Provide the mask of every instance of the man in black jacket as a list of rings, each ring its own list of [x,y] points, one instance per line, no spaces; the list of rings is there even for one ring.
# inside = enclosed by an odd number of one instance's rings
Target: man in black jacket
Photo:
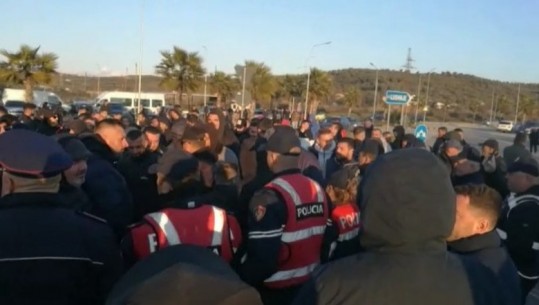
[[[112,231],[102,219],[66,207],[58,193],[61,173],[72,165],[71,159],[57,142],[51,138],[28,130],[13,130],[0,135],[0,165],[4,170],[2,174],[3,187],[0,202],[0,242],[2,246],[0,253],[0,304],[56,304],[60,305],[87,304],[103,304],[107,295],[122,272],[123,264],[120,252]]]
[[[448,240],[448,246],[451,251],[477,260],[492,271],[498,278],[503,296],[506,304],[522,304],[522,297],[518,273],[514,264],[504,247],[502,247],[501,241],[495,229],[501,209],[502,199],[497,191],[485,185],[467,185],[456,187],[456,222],[452,233]]]
[[[148,145],[146,137],[142,131],[136,129],[128,132],[126,137],[128,144],[128,148],[126,153],[122,157],[118,163],[118,169],[125,179],[128,187],[133,197],[134,217],[134,221],[140,220],[145,214],[157,211],[160,207],[157,203],[157,190],[155,186],[155,176],[148,174],[149,167],[158,162],[159,154],[148,150]]]
[[[511,192],[516,193],[507,199],[507,204],[504,208],[503,213],[498,225],[498,232],[500,236],[505,242],[510,255],[517,267],[520,276],[523,295],[525,297],[537,282],[539,278],[539,166],[534,159],[524,159],[513,163],[508,169],[508,187]]]
[[[382,155],[371,167],[362,181],[358,191],[358,204],[362,212],[360,217],[363,228],[361,243],[366,252],[331,263],[319,269],[314,280],[304,287],[294,304],[308,305],[313,304],[366,304],[373,305],[390,304],[411,305],[421,304],[452,305],[503,304],[496,279],[492,273],[478,262],[463,259],[447,251],[446,239],[451,233],[455,220],[455,194],[446,170],[436,156],[426,150],[410,148]]]
[[[432,148],[432,152],[435,154],[440,154],[441,152],[441,148],[444,142],[445,142],[445,138],[447,133],[447,128],[443,126],[438,128],[438,135]]]
[[[506,178],[507,168],[504,160],[499,154],[499,145],[497,141],[493,139],[487,139],[482,145],[481,170],[484,178],[485,184],[498,191],[503,199],[510,194],[507,188]]]
[[[106,119],[99,122],[96,127],[96,134],[83,137],[82,140],[92,155],[88,160],[88,169],[86,179],[83,188],[93,203],[92,213],[105,219],[112,227],[119,238],[121,238],[125,229],[133,220],[132,198],[124,178],[116,169],[116,165],[118,158],[128,145],[125,136],[125,132],[121,123],[113,119]]]

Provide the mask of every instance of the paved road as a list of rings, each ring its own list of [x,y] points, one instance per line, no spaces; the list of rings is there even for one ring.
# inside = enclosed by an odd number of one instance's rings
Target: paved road
[[[502,152],[505,147],[512,145],[515,134],[511,133],[501,133],[490,127],[486,126],[476,125],[464,123],[460,124],[456,123],[428,123],[427,125],[429,129],[428,144],[432,145],[435,140],[437,132],[437,128],[441,126],[446,126],[450,130],[458,127],[463,128],[465,139],[468,143],[480,149],[480,145],[479,144],[490,138],[497,140],[500,146],[500,152]],[[535,158],[539,161],[539,154],[535,154]]]

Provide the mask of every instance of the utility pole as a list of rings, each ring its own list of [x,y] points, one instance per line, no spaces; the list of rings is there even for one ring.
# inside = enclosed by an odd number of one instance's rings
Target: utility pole
[[[373,113],[372,118],[373,122],[375,121],[376,109],[377,98],[378,86],[378,82],[379,70],[377,66],[371,62],[370,65],[376,69],[376,73],[375,88],[373,104]]]
[[[430,70],[428,74],[427,88],[425,106],[423,119],[423,123],[427,122],[426,121],[426,115],[428,111],[429,98],[430,84],[431,73],[436,69],[434,68]]]
[[[415,115],[414,124],[417,125],[418,110],[420,101],[419,98],[420,98],[421,86],[421,80],[422,76],[423,75],[419,74],[419,80],[417,94],[416,107],[415,111]]]
[[[493,87],[492,92],[491,105],[490,116],[490,120],[489,121],[491,125],[493,122],[494,105],[495,95],[495,87]]]
[[[520,91],[521,87],[520,83],[518,87],[517,100],[515,114],[515,121],[514,123],[516,126],[518,119],[519,104],[520,100]]]
[[[141,98],[142,84],[142,74],[143,52],[143,31],[144,13],[143,15],[144,9],[144,0],[141,0],[140,17],[140,53],[138,77],[138,98],[137,113],[140,113],[142,110]]]
[[[246,110],[245,109],[245,95],[246,79],[246,75],[247,69],[246,65],[244,65],[243,70],[242,88],[242,111]]]

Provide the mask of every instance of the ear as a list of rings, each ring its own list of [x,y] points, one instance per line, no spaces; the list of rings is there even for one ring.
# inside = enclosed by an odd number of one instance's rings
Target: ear
[[[486,218],[480,218],[477,222],[475,228],[475,233],[478,234],[483,234],[489,232],[492,228],[490,221]]]

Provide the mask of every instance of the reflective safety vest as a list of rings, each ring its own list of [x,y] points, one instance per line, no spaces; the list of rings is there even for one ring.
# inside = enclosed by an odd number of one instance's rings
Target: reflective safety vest
[[[343,204],[335,207],[332,211],[331,219],[338,229],[338,241],[342,242],[354,239],[359,235],[360,225],[359,216],[360,214],[357,205],[353,204]]]
[[[169,208],[153,213],[148,214],[144,216],[144,220],[152,227],[155,233],[153,242],[148,236],[150,247],[150,253],[169,246],[181,244],[191,245],[205,247],[215,252],[229,262],[231,261],[237,246],[234,237],[233,231],[230,227],[228,217],[225,211],[219,208],[209,205],[202,205],[195,208],[187,209],[181,209]]]
[[[278,177],[265,186],[265,188],[275,191],[284,199],[288,217],[284,226],[281,238],[282,242],[278,259],[278,270],[263,282],[266,287],[276,289],[289,287],[301,284],[308,280],[313,270],[319,265],[323,238],[329,215],[325,192],[318,183],[298,173]]]

